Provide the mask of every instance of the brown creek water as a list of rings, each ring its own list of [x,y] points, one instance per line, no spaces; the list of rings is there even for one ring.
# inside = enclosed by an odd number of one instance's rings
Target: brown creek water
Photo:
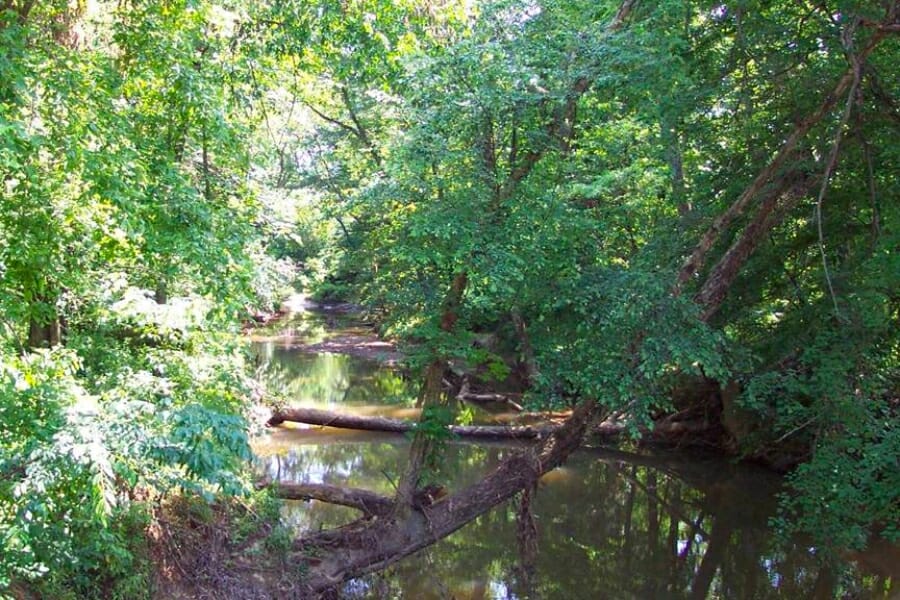
[[[782,479],[763,469],[735,464],[721,457],[680,451],[630,452],[608,447],[587,447],[542,479],[532,504],[538,534],[536,555],[519,550],[515,505],[500,506],[446,539],[379,575],[349,582],[343,591],[346,598],[373,599],[631,599],[900,598],[900,548],[876,542],[866,553],[845,554],[839,562],[823,566],[819,558],[823,551],[800,538],[777,543],[768,521],[775,511]],[[372,336],[349,317],[311,311],[298,302],[292,315],[251,336],[267,386],[285,395],[293,405],[414,419],[415,385],[397,369],[365,356],[307,351],[310,344],[327,347],[328,339]],[[346,484],[390,495],[408,454],[408,439],[397,435],[289,425],[270,430],[253,443],[261,472],[281,481]],[[516,448],[515,444],[448,443],[437,478],[451,490],[475,481]],[[282,517],[299,531],[341,525],[359,516],[351,509],[314,502],[287,502]],[[474,408],[466,408],[467,419],[489,422],[503,417]]]

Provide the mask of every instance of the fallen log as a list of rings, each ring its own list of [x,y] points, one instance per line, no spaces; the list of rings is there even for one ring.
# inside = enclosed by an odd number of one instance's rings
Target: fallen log
[[[459,391],[457,395],[457,399],[464,402],[468,402],[476,404],[493,403],[506,404],[518,412],[524,412],[524,407],[519,404],[508,395],[499,393],[475,393],[470,390],[470,383],[468,377],[464,377]],[[445,380],[443,382],[446,386],[450,383]]]
[[[484,404],[505,404],[517,412],[524,412],[524,407],[510,398],[502,394],[480,394],[468,393],[463,395],[459,395],[458,398],[463,401],[479,405]]]
[[[409,433],[417,427],[415,422],[376,416],[364,416],[306,408],[286,408],[274,411],[266,425],[273,427],[288,422],[292,422],[346,429],[394,433]],[[450,433],[462,438],[487,439],[539,440],[559,429],[561,425],[553,422],[536,425],[476,425],[468,426],[452,425],[447,428]],[[638,429],[643,441],[668,442],[673,438],[701,434],[710,430],[710,425],[702,422],[686,421],[669,421],[663,420],[656,423],[652,429],[642,427]],[[611,439],[626,433],[628,429],[623,421],[605,420],[589,427],[589,434],[596,437]]]
[[[279,498],[289,500],[315,500],[349,507],[360,510],[367,516],[382,516],[390,513],[394,507],[394,503],[392,499],[370,491],[362,489],[324,484],[296,483],[276,483],[260,482],[261,487],[272,487],[274,495]]]
[[[522,407],[516,404],[509,396],[498,393],[479,393],[467,392],[465,393],[460,393],[457,397],[461,400],[479,403],[505,403],[514,404],[518,406],[518,410],[522,410]]]
[[[288,421],[323,426],[371,431],[379,431],[397,433],[406,433],[414,430],[417,423],[384,417],[367,417],[308,408],[286,408],[275,411],[267,423],[268,426],[276,426]],[[474,425],[470,426],[451,425],[447,429],[451,434],[463,437],[494,439],[539,439],[545,437],[560,427],[555,424],[546,424],[537,426]]]

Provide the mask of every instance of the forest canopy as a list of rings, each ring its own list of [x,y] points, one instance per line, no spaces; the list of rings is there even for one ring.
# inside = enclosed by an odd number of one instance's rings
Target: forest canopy
[[[0,1],[0,594],[34,585],[47,597],[144,597],[147,561],[135,545],[153,519],[152,503],[170,495],[196,494],[209,500],[252,493],[248,424],[261,391],[239,331],[243,322],[272,309],[297,281],[312,295],[359,302],[386,335],[400,341],[421,381],[424,415],[398,496],[392,536],[383,543],[399,557],[415,550],[409,511],[447,416],[443,378],[452,364],[520,382],[529,409],[575,408],[564,435],[534,450],[546,470],[566,459],[592,420],[616,417],[636,436],[674,418],[701,420],[717,433],[704,444],[790,473],[777,524],[844,548],[862,548],[873,533],[898,542],[900,518],[900,144],[900,7],[895,0],[804,1],[384,0],[234,2],[171,0],[127,1]],[[376,568],[382,560],[353,549],[339,566],[326,561],[308,573],[311,590]],[[509,463],[509,497],[535,483]],[[500,340],[493,348],[479,342],[486,334]]]

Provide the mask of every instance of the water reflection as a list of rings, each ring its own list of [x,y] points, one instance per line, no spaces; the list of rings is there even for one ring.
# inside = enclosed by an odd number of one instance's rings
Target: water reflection
[[[685,464],[680,457],[659,456],[637,462],[599,451],[580,453],[569,462],[569,470],[580,475],[542,484],[534,501],[540,547],[532,589],[519,589],[515,575],[514,509],[496,511],[432,551],[432,560],[441,565],[443,581],[451,581],[455,573],[483,573],[484,580],[501,583],[520,597],[557,598],[791,598],[878,597],[874,583],[859,573],[841,573],[836,569],[822,568],[808,549],[799,545],[786,552],[773,552],[768,521],[779,484],[765,473],[730,467],[712,459]],[[403,598],[425,597],[428,586],[412,564],[401,567],[400,581],[415,580],[403,585]]]
[[[819,566],[814,551],[800,543],[786,550],[774,551],[768,519],[773,513],[780,481],[765,471],[735,466],[716,458],[678,454],[639,456],[598,448],[578,452],[564,469],[544,476],[534,497],[533,509],[539,548],[531,577],[522,578],[516,533],[516,505],[501,506],[430,549],[407,560],[380,578],[354,583],[352,597],[425,599],[528,598],[561,599],[584,598],[888,598],[899,567],[863,561],[856,571],[851,563],[833,569]],[[367,434],[349,438],[324,431],[302,439],[282,432],[266,444],[261,458],[270,474],[283,480],[353,485],[389,494],[408,448],[403,436]],[[516,448],[495,445],[486,447],[460,443],[449,445],[440,478],[456,489],[471,483]],[[297,502],[285,509],[287,520],[302,529],[337,526],[359,516],[352,510],[326,504]]]
[[[638,455],[605,448],[589,448],[575,454],[566,465],[542,478],[531,505],[538,553],[525,557],[532,568],[523,571],[517,534],[517,504],[498,507],[443,541],[378,576],[350,582],[343,592],[349,598],[449,599],[526,598],[556,599],[849,598],[898,598],[900,555],[896,547],[878,543],[865,554],[848,555],[843,565],[823,567],[803,540],[776,549],[768,522],[774,511],[781,480],[766,471],[735,465],[715,457],[677,453]],[[273,431],[255,444],[261,471],[283,481],[347,484],[391,495],[409,449],[404,436],[328,429],[283,427]],[[267,366],[266,380],[298,403],[372,413],[412,416],[413,389],[398,372],[346,356],[305,354],[291,349],[289,340],[256,342]],[[470,484],[519,447],[513,444],[472,444],[456,442],[448,444],[437,478],[454,490]],[[317,502],[292,502],[285,507],[285,519],[299,529],[315,529],[343,524],[359,516],[354,510]]]
[[[363,406],[367,404],[381,406],[410,406],[415,403],[416,389],[400,370],[386,367],[374,361],[368,361],[342,354],[301,352],[290,344],[273,340],[254,342],[257,363],[261,366],[263,382],[268,389],[277,391],[295,405],[329,409]]]

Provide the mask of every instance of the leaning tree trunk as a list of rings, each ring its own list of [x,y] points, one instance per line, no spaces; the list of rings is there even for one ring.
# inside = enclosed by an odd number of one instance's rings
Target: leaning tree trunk
[[[424,469],[434,450],[434,440],[423,430],[416,430],[410,449],[407,469],[397,488],[397,508],[401,515],[414,508],[416,494]],[[422,420],[429,418],[429,412],[436,408],[447,404],[447,398],[443,386],[443,376],[446,363],[445,357],[437,356],[428,367],[419,400],[419,404],[422,408]],[[443,305],[440,323],[440,330],[448,335],[453,333],[468,281],[467,271],[461,271],[454,277]]]
[[[702,270],[710,251],[723,234],[737,218],[741,216],[761,192],[774,180],[780,179],[778,175],[797,148],[800,142],[810,131],[816,125],[832,112],[839,99],[851,87],[857,76],[856,66],[851,66],[838,81],[833,90],[825,97],[816,110],[800,121],[784,142],[775,157],[764,167],[731,205],[715,219],[705,232],[691,254],[684,262],[678,274],[676,283],[673,289],[675,295],[680,294],[683,286]],[[856,60],[861,65],[887,33],[878,29],[856,56]]]
[[[702,307],[701,319],[706,322],[718,311],[730,287],[746,262],[771,230],[780,224],[789,210],[807,195],[816,179],[802,173],[793,173],[782,178],[778,186],[767,194],[753,218],[709,273],[700,290],[695,296],[695,302]]]

